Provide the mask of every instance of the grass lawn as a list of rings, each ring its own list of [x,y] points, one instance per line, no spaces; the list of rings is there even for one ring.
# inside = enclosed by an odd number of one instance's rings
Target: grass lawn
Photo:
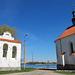
[[[75,72],[61,72],[55,71],[53,72],[58,73],[68,75],[75,75]]]
[[[26,69],[22,68],[21,69],[19,72],[18,70],[12,71],[0,71],[0,75],[3,74],[15,73],[20,72],[27,72],[35,70],[38,70],[35,68],[24,68]]]

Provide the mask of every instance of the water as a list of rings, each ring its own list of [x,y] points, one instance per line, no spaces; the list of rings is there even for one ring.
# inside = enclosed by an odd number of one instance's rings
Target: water
[[[25,67],[34,68],[32,67],[37,68],[42,68],[46,67],[46,69],[48,65],[50,67],[48,68],[52,68],[56,69],[57,67],[57,65],[55,64],[43,65],[39,65],[33,64],[35,65],[30,64],[26,64]],[[22,67],[24,67],[23,63],[21,66]]]

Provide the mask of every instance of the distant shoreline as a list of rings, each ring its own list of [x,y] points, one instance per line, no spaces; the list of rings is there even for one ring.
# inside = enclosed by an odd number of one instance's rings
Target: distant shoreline
[[[29,65],[56,65],[54,64],[26,64]],[[21,64],[23,64],[22,62]]]
[[[56,65],[54,64],[34,64],[37,65]]]

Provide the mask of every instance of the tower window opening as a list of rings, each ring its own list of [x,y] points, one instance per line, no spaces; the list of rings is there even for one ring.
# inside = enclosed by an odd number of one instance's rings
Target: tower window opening
[[[70,46],[71,50],[71,54],[74,52],[73,47],[73,43],[71,41]]]

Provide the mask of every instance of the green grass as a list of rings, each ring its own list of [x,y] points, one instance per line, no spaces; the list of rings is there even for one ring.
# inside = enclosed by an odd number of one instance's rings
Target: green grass
[[[27,72],[35,70],[38,70],[35,68],[24,68],[26,69],[22,68],[21,69],[19,72],[18,70],[12,71],[0,71],[0,75],[3,74],[15,73],[22,72]]]
[[[63,72],[59,71],[61,72],[55,71],[53,72],[58,73],[68,75],[75,75],[75,72]]]

